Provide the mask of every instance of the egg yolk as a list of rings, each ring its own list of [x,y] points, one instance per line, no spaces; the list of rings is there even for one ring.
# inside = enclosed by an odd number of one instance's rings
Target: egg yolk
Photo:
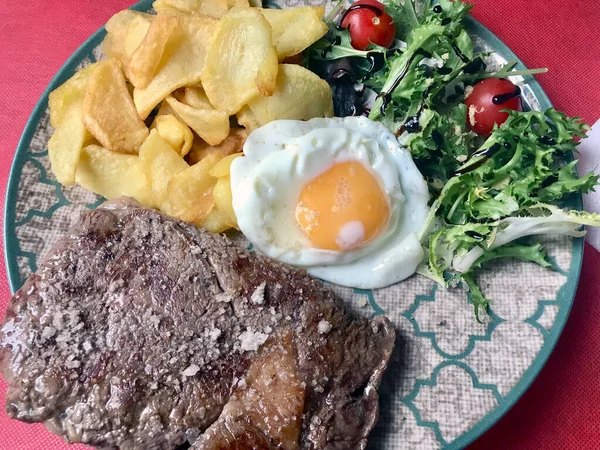
[[[386,196],[376,177],[359,162],[351,161],[337,164],[305,185],[301,192],[295,213],[298,224],[316,247],[329,250],[349,250],[357,248],[372,240],[384,229],[389,217],[389,204]]]

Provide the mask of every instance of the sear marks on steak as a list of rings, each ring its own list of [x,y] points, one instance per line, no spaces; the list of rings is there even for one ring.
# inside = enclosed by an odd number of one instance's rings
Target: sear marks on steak
[[[80,442],[104,448],[135,449],[172,449],[189,441],[196,450],[239,449],[363,449],[378,416],[378,388],[394,344],[394,331],[387,318],[361,319],[346,313],[340,301],[305,273],[235,247],[226,237],[216,236],[164,216],[125,198],[84,214],[10,301],[0,333],[0,367],[9,386],[6,410],[11,417],[27,422],[44,422],[48,429],[71,442]]]

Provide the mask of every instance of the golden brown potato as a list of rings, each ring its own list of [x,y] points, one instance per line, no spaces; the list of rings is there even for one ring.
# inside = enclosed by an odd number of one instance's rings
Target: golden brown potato
[[[240,153],[249,133],[246,129],[231,129],[229,136],[222,142],[219,145],[211,146],[200,139],[195,139],[191,149],[187,156],[187,160],[191,165],[195,164],[210,155],[217,155],[221,159],[231,154]]]
[[[251,6],[248,0],[227,0],[227,5],[229,9],[231,9],[235,7],[249,7]]]
[[[332,92],[328,83],[309,70],[297,65],[281,64],[277,80],[277,89],[272,97],[257,97],[249,103],[249,107],[261,126],[274,120],[285,119],[307,120],[316,117],[333,117],[333,109]]]
[[[130,82],[136,87],[142,89],[148,86],[154,75],[159,65],[164,53],[165,47],[171,35],[178,25],[178,20],[173,17],[167,17],[157,16],[152,22],[143,40],[132,53],[126,66],[126,74]]]
[[[166,100],[169,105],[177,116],[210,145],[216,145],[222,142],[228,136],[230,127],[229,117],[226,113],[213,109],[197,109],[180,102],[170,95]]]
[[[155,119],[154,124],[161,137],[176,151],[183,157],[187,155],[191,148],[194,137],[192,132],[186,124],[173,115],[169,114],[170,115],[158,115]]]
[[[322,20],[325,12],[325,8],[320,6],[305,6],[285,9],[261,9],[262,13],[269,22],[272,28],[273,43],[276,47],[279,60],[282,61],[286,58],[297,54],[303,51],[326,34],[328,29],[327,25]]]
[[[186,170],[189,166],[177,152],[164,140],[161,137],[157,130],[152,130],[149,136],[140,149],[139,157],[144,172],[148,180],[151,190],[152,201],[151,205],[160,209],[168,213],[168,203],[167,186],[169,181],[180,172]]]
[[[146,118],[154,108],[158,104],[178,88],[198,84],[204,69],[207,52],[212,40],[218,21],[213,18],[205,16],[179,15],[174,17],[178,22],[176,29],[170,36],[165,46],[158,69],[149,84],[144,88],[135,88],[134,93],[134,101],[139,114],[142,119]]]
[[[90,141],[91,136],[85,128],[81,119],[82,115],[82,102],[78,102],[70,106],[65,112],[60,124],[55,130],[48,143],[48,153],[51,165],[51,169],[59,183],[68,186],[74,184],[78,165],[80,160],[82,150],[85,144]]]
[[[209,171],[218,160],[217,155],[212,155],[176,175],[169,181],[167,189],[168,195],[169,213],[178,219],[201,225],[203,220],[211,211],[214,205],[214,201],[212,193],[217,180],[216,178],[209,175]]]
[[[226,214],[227,216],[225,223],[231,227],[238,228],[237,220],[235,214],[232,204],[232,193],[230,183],[230,176],[219,178],[213,190],[214,206],[215,204],[216,209]]]
[[[202,227],[208,231],[212,233],[221,233],[229,229],[237,226],[226,213],[214,207],[210,212],[204,219],[202,223]]]
[[[156,0],[153,5],[154,8],[159,15],[193,14],[210,16],[218,19],[224,16],[228,9],[228,0]]]
[[[250,132],[251,132],[260,127],[261,125],[249,106],[245,106],[236,114],[236,118],[238,123]]]
[[[82,120],[85,126],[96,139],[106,148],[112,151],[123,153],[137,154],[141,145],[148,135],[148,129],[138,115],[126,85],[125,79],[118,64],[115,60],[105,60],[99,62],[91,74],[83,105],[83,113]]]
[[[257,9],[249,8],[233,8],[220,21],[206,59],[206,64],[202,78],[202,85],[212,105],[218,110],[224,111],[231,115],[236,113],[252,99],[260,95],[267,96],[274,93],[277,73],[277,54],[272,42],[271,27],[267,21]]]
[[[237,158],[243,155],[243,153],[235,153],[237,154],[230,155],[225,157],[215,164],[209,172],[210,175],[217,178],[228,177],[230,174],[230,167],[232,162]]]
[[[92,141],[92,137],[85,127],[82,121],[83,105],[91,74],[96,69],[96,63],[85,67],[76,73],[66,82],[49,94],[50,123],[56,129],[48,143],[48,151],[51,164],[51,169],[59,182],[64,185],[72,185],[75,181],[75,176],[83,147]]]
[[[53,128],[58,128],[64,119],[70,106],[75,103],[82,105],[89,83],[89,79],[90,75],[96,67],[96,64],[91,64],[78,71],[67,81],[62,85],[50,93],[48,102],[50,113],[50,122]]]
[[[119,12],[112,17],[105,26],[107,33],[102,45],[103,52],[107,57],[119,60],[124,66],[128,64],[129,58],[143,40],[147,32],[151,22],[156,16],[127,9]]]
[[[133,197],[140,202],[147,205],[151,202],[149,184],[141,165],[138,156],[115,153],[97,145],[89,145],[84,148],[81,157],[76,176],[76,182],[85,188],[109,199],[116,198],[124,195]]]
[[[175,96],[177,100],[190,106],[197,109],[214,109],[204,91],[201,87],[187,87],[183,89],[183,92],[178,92]]]

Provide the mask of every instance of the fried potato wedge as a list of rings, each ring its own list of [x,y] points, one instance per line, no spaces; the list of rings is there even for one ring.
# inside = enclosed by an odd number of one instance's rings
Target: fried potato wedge
[[[161,137],[176,151],[183,157],[189,153],[193,142],[194,137],[192,132],[188,126],[172,114],[167,115],[158,115],[155,119],[154,124]]]
[[[188,162],[193,165],[197,163],[210,155],[217,155],[219,159],[226,157],[233,154],[242,152],[243,146],[249,133],[247,129],[231,129],[230,133],[225,140],[218,145],[212,146],[199,139],[195,140],[190,151],[187,156]]]
[[[143,89],[148,86],[154,75],[162,59],[166,44],[178,25],[178,19],[171,17],[157,16],[151,23],[143,40],[132,53],[126,66],[126,74],[130,82],[137,88]]]
[[[177,100],[190,106],[197,109],[214,109],[204,91],[201,87],[186,87],[182,92],[175,96]]]
[[[190,167],[183,159],[160,135],[157,130],[152,130],[140,149],[139,157],[143,170],[147,177],[150,188],[152,199],[152,205],[168,213],[168,203],[167,186],[169,182],[174,176]]]
[[[260,95],[267,96],[272,95],[275,89],[277,73],[277,54],[272,42],[271,28],[268,22],[256,8],[233,8],[220,21],[206,60],[206,64],[201,80],[205,91],[211,103],[217,110],[224,111],[231,115],[236,113],[252,99]]]
[[[230,125],[228,114],[214,109],[197,109],[180,102],[170,95],[166,100],[168,104],[177,116],[210,145],[216,145],[222,142],[229,135]]]
[[[236,7],[249,7],[251,6],[249,0],[227,0],[227,5],[229,9],[235,8]]]
[[[243,153],[237,153],[232,155],[227,156],[222,159],[216,164],[215,164],[209,172],[210,175],[217,178],[228,177],[230,174],[230,167],[232,162],[237,158],[243,155]]]
[[[175,30],[170,36],[165,46],[159,66],[152,79],[145,88],[135,88],[134,93],[134,102],[141,118],[145,119],[156,106],[169,95],[177,89],[186,86],[199,84],[205,65],[206,58],[218,21],[213,18],[204,16],[180,15],[172,17],[177,20],[177,26]]]
[[[333,117],[333,109],[332,92],[328,83],[309,70],[297,65],[281,64],[278,74],[276,92],[270,97],[257,97],[249,103],[249,107],[261,126],[274,120],[285,119],[307,120],[316,117]]]
[[[83,112],[82,121],[91,134],[107,149],[121,153],[137,154],[140,147],[148,135],[148,129],[139,116],[127,88],[125,79],[116,60],[106,60],[99,62],[91,74],[83,105]]]
[[[169,181],[167,189],[169,209],[169,213],[178,219],[200,225],[206,216],[210,213],[214,206],[213,189],[217,182],[216,178],[209,175],[211,169],[218,160],[218,156],[211,155],[200,162],[177,174]]]
[[[215,234],[223,232],[231,228],[237,226],[231,220],[231,219],[225,212],[221,211],[217,208],[213,208],[210,212],[204,219],[202,223],[202,227],[208,231]]]
[[[220,211],[226,214],[227,216],[225,223],[231,227],[238,228],[237,220],[235,214],[232,204],[232,193],[230,183],[230,176],[219,178],[213,190],[214,206]]]
[[[320,6],[305,6],[285,9],[261,9],[261,12],[271,25],[273,42],[276,47],[279,60],[281,61],[290,56],[296,55],[307,48],[326,34],[328,29],[327,25],[322,20],[325,12],[325,8]]]
[[[150,189],[147,178],[142,168],[138,156],[115,153],[97,145],[89,145],[83,149],[80,162],[77,169],[76,182],[86,189],[103,196],[108,199],[116,198],[124,195],[133,197],[143,204],[150,204]]]
[[[82,150],[86,142],[90,141],[91,136],[85,127],[81,119],[82,115],[82,99],[80,101],[70,105],[64,113],[59,126],[55,130],[48,143],[48,153],[51,165],[51,169],[55,176],[58,182],[66,186],[75,184],[77,168],[80,161]]]
[[[107,35],[102,44],[102,52],[109,58],[114,58],[120,61],[124,66],[127,65],[130,56],[142,42],[148,30],[151,22],[156,16],[144,13],[127,9],[117,13],[107,22],[106,27]]]
[[[77,72],[67,81],[49,94],[48,104],[50,112],[50,122],[53,128],[58,128],[64,120],[71,105],[78,103],[82,104],[89,84],[89,77],[96,67],[97,64],[91,64]]]
[[[244,106],[236,115],[236,120],[237,118],[238,123],[250,132],[260,127],[261,125],[256,117],[252,111],[248,106]]]
[[[219,19],[225,15],[229,8],[227,0],[156,0],[153,5],[156,12],[160,15],[194,14],[201,15],[205,15]]]

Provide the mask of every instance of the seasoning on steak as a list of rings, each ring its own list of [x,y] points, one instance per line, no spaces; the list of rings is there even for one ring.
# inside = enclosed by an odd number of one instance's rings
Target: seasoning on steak
[[[337,298],[307,274],[236,247],[229,240],[166,217],[123,198],[85,214],[11,300],[0,333],[0,364],[8,385],[7,411],[10,416],[26,422],[44,422],[50,430],[71,442],[80,442],[104,448],[137,449],[172,449],[189,441],[196,450],[237,449],[363,449],[378,416],[378,387],[394,344],[394,331],[387,318],[363,319],[347,314]]]

